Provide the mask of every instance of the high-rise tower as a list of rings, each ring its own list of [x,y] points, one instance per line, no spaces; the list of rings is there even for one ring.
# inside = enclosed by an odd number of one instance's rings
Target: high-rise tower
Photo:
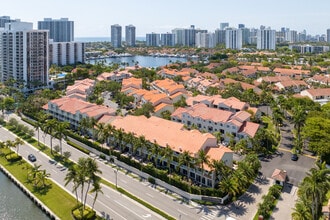
[[[49,39],[47,30],[33,30],[33,23],[16,21],[12,23],[6,23],[4,30],[0,31],[0,81],[3,82],[13,79],[15,87],[20,89],[24,92],[32,91],[36,89],[43,88],[48,86],[48,69],[49,65],[48,58],[48,39]]]
[[[74,22],[69,20],[68,18],[55,19],[49,18],[44,18],[44,20],[42,21],[38,21],[38,30],[49,30],[49,38],[54,40],[52,41],[54,42],[69,42],[74,41]]]
[[[111,25],[111,41],[112,45],[114,48],[118,48],[122,46],[122,27],[120,25],[116,24],[115,25]]]

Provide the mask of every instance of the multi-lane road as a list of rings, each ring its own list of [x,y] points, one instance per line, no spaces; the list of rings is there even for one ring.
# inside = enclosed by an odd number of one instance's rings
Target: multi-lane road
[[[118,172],[116,177],[116,169],[103,162],[96,160],[102,173],[101,177],[115,184],[117,179],[118,186],[161,210],[177,219],[202,219],[206,220],[217,219],[225,219],[218,211],[209,209],[202,206],[183,203],[182,200],[163,193],[151,186],[148,182],[139,180],[130,176],[123,172]],[[136,202],[114,190],[106,186],[102,185],[103,194],[99,194],[94,208],[102,215],[107,216],[107,215],[114,219],[162,219],[162,217]],[[36,164],[42,164],[42,169],[46,169],[51,174],[51,178],[60,185],[64,187],[64,180],[67,170],[59,164],[50,163],[50,158],[32,146],[25,144],[20,147],[19,153],[27,159],[28,154],[33,153],[37,158]],[[67,144],[63,141],[62,145],[63,149],[63,152],[67,151],[71,152],[71,160],[76,162],[81,157],[87,157],[87,155]],[[13,141],[16,136],[3,128],[0,128],[0,139],[4,141],[9,139]],[[49,135],[46,135],[40,130],[40,141],[44,143],[49,146],[50,140]],[[12,114],[11,117],[15,117],[21,123],[33,128],[32,126],[22,121],[16,115]],[[57,139],[53,139],[53,146],[54,146],[60,143]],[[64,188],[71,194],[70,185]],[[92,196],[88,200],[89,204],[92,204]],[[35,137],[37,140],[37,132],[35,132]]]

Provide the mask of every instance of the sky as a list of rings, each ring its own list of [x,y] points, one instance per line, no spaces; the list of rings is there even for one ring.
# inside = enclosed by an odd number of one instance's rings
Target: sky
[[[126,25],[133,24],[136,28],[136,35],[143,38],[147,32],[163,33],[170,32],[175,28],[187,28],[195,24],[195,28],[206,29],[211,32],[218,28],[221,22],[228,22],[231,27],[236,27],[240,24],[244,24],[249,28],[258,28],[262,25],[278,30],[282,27],[290,28],[299,32],[306,30],[309,35],[326,34],[326,29],[330,28],[330,0],[278,0],[274,1],[262,0],[173,0],[87,0],[0,0],[0,16],[9,16],[13,19],[21,19],[21,21],[32,22],[37,30],[37,22],[47,18],[59,19],[60,18],[69,18],[69,20],[74,21],[75,29],[75,37],[106,37],[110,36],[110,26],[117,23],[123,27],[123,37]]]

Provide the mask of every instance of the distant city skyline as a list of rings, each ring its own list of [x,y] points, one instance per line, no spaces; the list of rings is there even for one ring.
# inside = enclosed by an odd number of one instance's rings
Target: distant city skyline
[[[220,23],[229,23],[229,27],[238,27],[239,24],[243,24],[248,28],[259,28],[262,25],[279,31],[283,27],[299,32],[306,30],[307,34],[316,35],[326,34],[330,26],[330,5],[327,0],[312,1],[302,0],[294,0],[288,1],[282,0],[267,2],[259,0],[248,1],[242,0],[229,1],[217,0],[206,0],[201,3],[193,2],[186,0],[175,1],[171,0],[164,2],[144,0],[136,1],[128,0],[123,4],[117,1],[97,0],[90,2],[79,2],[59,0],[50,0],[46,1],[36,0],[23,1],[15,0],[5,4],[4,0],[0,0],[3,6],[0,9],[0,16],[9,16],[13,19],[21,19],[21,21],[32,22],[37,30],[38,21],[42,21],[45,17],[54,19],[67,18],[75,23],[75,37],[106,37],[110,36],[110,27],[114,24],[118,24],[124,27],[131,24],[136,27],[136,37],[145,37],[148,32],[165,33],[177,28],[187,28],[191,25],[195,25],[196,28],[205,29],[211,32],[220,27]]]

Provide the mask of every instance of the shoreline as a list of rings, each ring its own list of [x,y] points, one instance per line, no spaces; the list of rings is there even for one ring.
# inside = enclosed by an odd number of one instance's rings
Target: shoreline
[[[42,210],[50,219],[55,220],[60,220],[60,218],[53,213],[46,205],[42,202],[30,191],[19,181],[7,170],[0,164],[0,171],[12,181],[27,197],[38,206],[38,208]]]

